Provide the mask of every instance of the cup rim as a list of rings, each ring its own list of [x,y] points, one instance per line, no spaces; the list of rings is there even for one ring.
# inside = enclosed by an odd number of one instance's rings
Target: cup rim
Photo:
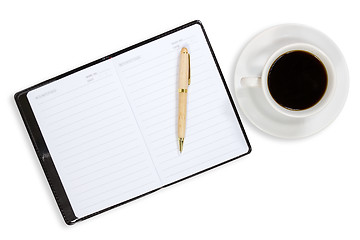
[[[323,109],[330,101],[333,95],[336,83],[334,68],[332,63],[328,56],[319,48],[307,43],[294,43],[282,47],[278,49],[270,56],[266,62],[262,72],[261,78],[261,82],[262,89],[266,99],[274,109],[282,114],[292,117],[298,117],[296,118],[307,117],[317,113]],[[317,58],[324,64],[327,74],[327,87],[324,94],[318,102],[314,105],[309,108],[301,110],[292,110],[282,106],[275,101],[270,92],[268,86],[268,74],[274,62],[281,56],[287,53],[293,51],[304,51],[309,53],[313,55]]]

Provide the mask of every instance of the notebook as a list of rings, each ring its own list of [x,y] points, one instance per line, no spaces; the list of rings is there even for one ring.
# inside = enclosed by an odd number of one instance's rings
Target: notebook
[[[112,54],[15,94],[15,99],[24,122],[66,224],[72,224],[160,189],[251,152],[251,148],[209,41],[200,21],[194,21]],[[177,135],[178,87],[179,56],[181,47],[187,47],[191,57],[191,84],[188,90],[187,119],[186,135],[183,154],[179,154]]]

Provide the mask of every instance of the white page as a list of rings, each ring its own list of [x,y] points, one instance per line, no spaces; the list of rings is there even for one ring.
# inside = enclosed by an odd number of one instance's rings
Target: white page
[[[163,183],[167,184],[183,178],[248,152],[246,141],[231,105],[200,25],[196,24],[189,27],[120,55],[114,58],[114,64],[121,80],[144,137],[152,158]],[[186,134],[183,154],[179,155],[177,134],[178,88],[179,55],[181,47],[187,47],[191,57],[191,84],[188,89],[188,101]]]
[[[106,61],[31,91],[27,95],[53,160],[76,216],[80,218],[150,191],[161,186],[159,178],[151,160],[136,122],[111,61]]]

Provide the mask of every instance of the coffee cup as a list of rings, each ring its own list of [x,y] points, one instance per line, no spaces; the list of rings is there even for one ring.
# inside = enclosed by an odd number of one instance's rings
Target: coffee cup
[[[322,50],[315,46],[307,43],[293,43],[282,47],[271,54],[263,67],[261,76],[250,76],[242,77],[240,81],[243,87],[260,87],[264,96],[269,105],[279,113],[288,117],[301,118],[307,117],[315,114],[321,111],[333,98],[336,85],[337,84],[334,67],[329,57]]]

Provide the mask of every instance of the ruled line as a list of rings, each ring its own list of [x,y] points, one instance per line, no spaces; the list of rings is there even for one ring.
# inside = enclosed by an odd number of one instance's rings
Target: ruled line
[[[158,100],[160,100],[165,97],[168,96],[174,95],[174,93],[172,92],[166,92],[164,95],[160,96],[158,96],[150,101],[145,101],[144,103],[137,105],[135,103],[135,107],[138,108],[145,107],[146,105],[153,104],[156,106],[156,104],[154,102]]]
[[[205,139],[216,136],[216,134],[224,132],[229,129],[231,128],[229,127],[227,127],[211,133],[204,136],[199,136],[196,138],[189,138],[193,140],[187,141],[187,145],[192,146],[193,143],[201,141],[203,139]],[[167,162],[171,160],[172,159],[166,159],[168,160],[159,161],[159,165],[162,165]],[[209,146],[207,145],[209,144],[204,144],[200,146],[193,149],[198,149]],[[219,137],[215,138],[217,139],[216,143],[217,143],[221,140],[225,139],[225,137]],[[160,155],[166,155],[166,153],[168,153],[173,152],[169,150],[169,151],[166,152]],[[187,155],[189,151],[191,152],[191,150],[185,151]],[[205,129],[206,130],[210,128],[210,127],[207,128],[202,130],[203,133]],[[227,137],[228,137],[232,135],[232,133],[226,136]],[[184,151],[184,155],[185,157],[185,153]],[[201,142],[204,143],[204,141]]]
[[[67,116],[60,119],[56,119],[58,120],[54,122],[62,121],[70,117],[74,117],[74,115],[78,115],[89,110],[93,109],[110,102],[120,98],[121,97],[117,96],[115,97],[114,97],[110,99],[108,99],[102,102],[95,105],[95,104],[90,107],[87,108],[77,112],[73,114],[71,114]],[[45,119],[47,119],[51,117],[51,116],[49,117],[45,117]]]
[[[63,133],[60,135],[56,136],[57,138],[58,139],[67,136],[68,138],[69,134],[73,134],[91,126],[95,124],[101,122],[105,122],[103,121],[108,120],[116,116],[119,116],[121,113],[118,112],[114,114],[109,116],[105,116],[105,117],[95,121],[91,122],[90,123],[86,125],[82,125],[82,126],[75,129],[73,129],[69,132]],[[108,125],[102,126],[102,128],[104,128],[117,124],[122,121],[125,120],[129,119],[129,116],[124,116],[126,117],[121,118],[109,123]],[[85,134],[91,134],[95,131],[91,132],[89,132],[79,136],[82,137],[87,135]],[[63,142],[59,142],[61,143],[56,146],[61,146],[61,145],[66,143],[70,141],[65,141]],[[96,131],[101,130],[101,128],[96,128],[95,132]],[[73,138],[71,139],[75,139],[77,138]]]
[[[59,106],[66,103],[74,101],[75,99],[83,97],[94,92],[100,91],[98,90],[101,89],[108,87],[116,82],[109,82],[111,83],[104,84],[104,85],[94,89],[86,92],[86,93],[79,95],[76,96],[65,101],[63,101],[54,105],[48,107],[44,109],[42,109],[42,112],[44,112]]]
[[[132,99],[135,101],[136,101],[146,97],[147,98],[148,96],[155,95],[159,92],[163,92],[163,90],[168,88],[174,85],[173,81],[172,83],[171,81],[170,83],[166,85],[162,85],[154,90],[154,91],[149,92],[146,94],[144,94],[135,98]]]
[[[78,175],[74,178],[71,179],[72,182],[79,181],[77,180],[82,179],[94,174],[102,171],[106,169],[111,168],[115,166],[123,164],[130,160],[140,156],[144,154],[144,152],[139,152],[135,154],[125,158],[121,158],[121,161],[117,161],[112,163],[113,164],[108,164],[101,168],[96,168],[96,170],[92,171],[82,175]],[[108,161],[106,160],[112,159],[119,156],[124,155],[122,152],[119,153],[110,157],[104,158],[102,160],[92,164],[80,169],[80,170],[84,170],[85,169],[93,166],[100,162],[103,163]],[[68,174],[69,175],[79,172],[77,171],[73,172]]]
[[[112,175],[117,174],[121,175],[121,171],[122,172],[130,168],[145,162],[143,160],[141,161],[136,162],[124,167],[121,167],[121,170],[117,169],[114,171],[108,172],[104,175],[101,175],[85,182],[77,185],[73,185],[72,190],[77,189],[77,188],[85,186],[93,182],[97,181],[101,179],[107,178]],[[82,192],[79,192],[79,195],[105,185],[113,182],[114,180],[115,179],[111,179],[111,181],[106,182],[99,185],[95,185],[95,186]],[[121,179],[122,178],[124,178],[134,174],[138,173],[143,170],[148,169],[148,166],[147,166],[140,169],[136,169],[136,171],[133,171],[126,175],[122,175]]]
[[[124,183],[125,184],[117,185],[116,187],[108,189],[104,191],[98,192],[94,195],[88,197],[82,200],[79,200],[79,204],[80,203],[91,200],[94,196],[104,195],[104,194],[112,191],[119,188],[119,187],[128,185],[135,182],[142,180],[152,175],[150,174],[146,174],[148,175],[144,175],[135,179],[133,179]],[[94,188],[87,190],[89,191],[80,192],[78,196],[90,191],[91,191],[100,187],[103,187],[109,184],[123,179],[131,176],[132,175],[139,173],[139,172],[147,170],[149,168],[145,167],[147,168],[140,169],[140,170],[136,172],[132,172],[128,174],[122,176],[118,178],[111,181],[112,182],[107,182],[98,186],[92,187]]]
[[[88,99],[79,103],[73,104],[71,104],[71,107],[68,107],[60,111],[58,111],[54,113],[47,116],[46,118],[54,117],[55,116],[63,113],[73,109],[80,106],[84,104],[89,104],[89,102],[104,96],[114,92],[117,91],[118,91],[118,89],[114,89],[107,92],[103,93],[102,93],[99,95],[95,96],[90,99]]]
[[[150,62],[152,62],[157,59],[162,58],[165,56],[169,55],[170,54],[174,54],[176,53],[175,50],[170,50],[172,51],[169,51],[163,54],[157,56],[153,58],[148,60],[141,63],[137,63],[136,65],[122,70],[121,73],[124,73],[130,70],[132,70]],[[120,65],[119,67],[121,68]]]
[[[161,88],[160,87],[160,91],[156,90],[156,91],[149,92],[148,94],[142,95],[138,97],[133,99],[134,101],[135,102],[140,100],[144,98],[148,98],[149,94],[150,95],[158,96],[155,100],[171,96],[175,96],[174,97],[172,101],[169,101],[169,98],[165,98],[167,99],[166,104],[168,104],[164,106],[175,104],[177,96],[176,94],[177,92],[176,90],[169,92],[169,91],[164,94],[165,95],[159,96],[159,94],[155,94],[158,92],[165,92],[161,90],[171,87],[175,84],[173,82],[165,87]],[[141,111],[140,114],[143,115],[148,112],[152,112],[153,110],[159,108],[161,108],[165,105],[159,104],[157,106],[150,108],[146,111]],[[145,106],[143,105],[151,104],[153,100],[149,101],[147,101],[144,103],[136,106],[138,107]],[[194,103],[200,102],[198,101],[204,97],[208,97],[204,95],[204,96],[199,98],[198,97]],[[197,93],[208,90],[203,88],[198,91],[197,92]],[[144,119],[144,121],[150,120],[148,119]],[[203,81],[207,80],[205,79],[201,80]],[[190,94],[191,90],[191,88],[189,91]],[[153,116],[157,116],[159,115],[155,115]]]
[[[150,75],[143,78],[139,80],[126,84],[127,86],[128,87],[132,87],[130,86],[136,85],[146,80],[148,81],[153,78],[159,76],[159,73],[155,73],[155,74]],[[177,65],[171,65],[171,66],[163,70],[162,73],[164,73],[168,72],[172,70],[172,71],[176,70]],[[150,81],[153,84],[157,83],[158,82],[160,81],[154,82],[155,81]]]
[[[136,105],[136,102],[135,104],[137,108],[140,108],[150,104],[153,104],[157,106],[154,108],[149,109],[148,112],[152,111],[152,109],[154,109],[162,107],[164,105],[158,104],[154,104],[154,101],[156,101],[166,97],[175,96],[172,98],[166,98],[166,101],[167,105],[174,104],[176,103],[176,99],[177,97],[175,89],[174,91],[169,91],[164,94],[160,96],[153,94],[157,97],[150,100],[152,101],[147,101],[143,103]],[[205,98],[207,98],[210,96],[207,96],[213,92],[212,90],[210,93],[208,88],[201,88],[200,90],[196,91],[196,99],[194,102],[196,103]],[[140,111],[139,115],[140,114],[144,115],[142,114],[147,111]],[[190,89],[189,92],[189,95],[191,91],[193,92],[194,91]],[[199,93],[205,93],[201,95]],[[171,99],[171,103],[170,101]]]
[[[139,186],[126,191],[122,191],[121,193],[114,195],[113,196],[106,199],[102,199],[101,201],[94,203],[90,205],[84,207],[80,209],[83,210],[94,207],[95,206],[101,204],[106,201],[108,201],[115,198],[119,198],[118,197],[134,191],[149,185],[151,185],[155,182],[153,181],[149,181],[151,182],[148,182]],[[119,187],[124,186],[128,183],[122,185]],[[108,191],[112,191],[115,189],[112,189]]]
[[[69,124],[66,124],[57,128],[53,129],[50,133],[56,132],[65,128],[69,128],[68,127],[80,122],[84,121],[85,119],[88,120],[97,116],[104,113],[105,112],[113,109],[118,107],[122,105],[123,103],[120,104],[107,109],[100,111],[96,112],[96,114],[91,114],[91,115],[80,119]],[[75,130],[72,130],[72,133],[76,131],[80,130],[87,127],[109,118],[119,115],[125,112],[125,110],[123,110],[119,112],[119,111],[114,114],[105,117],[90,123],[91,124],[85,125],[82,126],[82,127]],[[69,133],[66,133],[59,136],[57,137],[63,137],[61,136],[66,135]],[[129,118],[129,116],[126,116],[126,118]]]
[[[167,79],[173,79],[177,80],[177,71],[179,66],[174,64],[167,68],[163,70],[159,74],[159,72],[142,78],[136,81],[131,81],[130,79],[132,78],[128,78],[128,83],[129,81],[131,82],[125,85],[130,88],[135,85],[140,85],[138,84],[142,82],[145,81],[151,83],[141,87],[136,87],[136,89],[131,92],[132,94],[139,91],[143,90],[149,87],[159,85],[160,82],[162,82]],[[168,71],[173,70],[173,73],[167,76],[155,81],[151,81],[148,79],[151,79],[165,73],[170,72]],[[193,71],[197,69],[200,65],[201,66],[205,64],[205,61],[204,61],[199,64],[195,65],[192,65],[192,69]]]
[[[81,154],[84,154],[84,152],[91,150],[95,148],[99,148],[100,147],[108,144],[117,140],[121,139],[123,137],[118,137],[106,142],[100,144],[96,147],[92,147],[80,152],[73,154],[72,154],[61,161],[65,162],[69,160],[74,158],[74,156],[77,156]],[[95,154],[97,155],[91,155],[90,157],[83,159],[79,161],[73,162],[72,164],[68,165],[65,166],[65,168],[70,166],[84,161],[84,160],[88,160],[90,158],[97,156],[106,152],[110,150],[111,149],[119,148],[119,145],[118,145],[114,147],[103,151],[100,153]],[[121,145],[122,147],[127,144],[131,143],[137,140],[136,138],[132,139],[125,139],[127,140],[126,143],[122,143]],[[137,146],[133,148],[136,148],[140,146]],[[130,135],[130,134],[131,133],[127,134]]]
[[[174,116],[169,116],[165,119],[158,118],[160,117],[156,114],[142,120],[145,122],[147,122],[152,119],[157,118],[159,119],[156,122],[156,123],[150,125],[146,125],[150,128],[152,128],[156,125],[162,125],[162,129],[164,130],[173,126],[173,124],[169,125],[170,126],[163,127],[162,123],[167,122],[172,122],[171,120],[175,119],[174,118]],[[203,106],[207,106],[211,105],[211,108],[216,108],[220,106],[214,105],[218,100],[216,99],[212,99],[212,100],[196,107],[190,108],[190,106],[189,105],[188,114],[186,115],[191,116],[191,113],[198,109],[205,107]],[[171,102],[162,106],[164,107],[162,108],[166,109],[165,107],[169,105],[170,105],[174,106],[175,102]],[[148,135],[151,135],[158,132],[158,130],[151,131],[153,132],[148,133]],[[187,129],[190,128],[190,125],[188,125]],[[143,113],[142,111],[141,115]]]
[[[216,156],[209,159],[207,157],[205,161],[202,161],[196,164],[180,170],[174,173],[169,174],[165,176],[165,178],[169,178],[194,168],[211,161],[219,157],[224,155],[224,151],[220,154],[216,155]],[[223,149],[231,146],[231,149],[235,143],[238,147],[238,143],[236,142],[232,142],[232,143],[224,145],[219,148],[217,147],[212,150],[211,150],[206,153],[211,153],[217,151],[222,148]],[[178,165],[181,165],[190,161],[191,159],[190,160],[182,162]],[[203,153],[193,157],[196,158],[194,159],[203,155]],[[164,173],[166,171],[165,169]],[[229,159],[231,159],[230,157]]]
[[[117,157],[121,156],[119,155],[124,155],[129,152],[135,150],[133,149],[139,148],[138,144],[137,146],[135,146],[126,150],[121,149],[121,152],[119,152],[110,156],[105,158],[101,158],[97,161],[90,164],[85,165],[87,166],[82,166],[79,168],[67,173],[68,175],[74,174],[80,171],[94,166],[95,165],[102,163],[107,160]],[[85,158],[81,160],[76,163],[67,166],[72,166],[79,163],[83,162],[84,160],[88,160],[97,156],[102,155],[110,150],[119,149],[119,145],[115,147],[111,148],[95,155],[93,155],[87,158]],[[129,142],[129,143],[134,141],[137,139],[133,139],[135,140]],[[65,168],[67,167],[66,165]]]
[[[93,142],[109,136],[110,135],[116,134],[121,132],[121,137],[125,137],[133,133],[135,131],[130,131],[129,133],[125,133],[124,129],[127,129],[122,126],[115,129],[111,129],[105,133],[101,134],[103,135],[96,136],[90,139],[86,138],[86,141],[80,142],[79,142],[75,145],[76,144],[71,144],[71,147],[66,148],[59,151],[59,153],[63,153],[68,152],[73,149],[79,148],[81,146],[88,145]],[[119,137],[115,138],[118,139]],[[71,142],[71,139],[70,140]]]
[[[169,58],[171,59],[166,59],[166,60],[159,63],[153,64],[156,66],[151,66],[141,70],[142,71],[134,71],[136,72],[130,75],[126,76],[126,78],[130,79],[134,77],[145,73],[149,71],[150,70],[152,70],[162,66],[166,64],[169,64],[169,62],[173,62],[179,57],[178,56],[174,57]]]
[[[203,114],[211,112],[218,111],[218,108],[210,108],[209,110],[202,112],[198,114],[196,115],[198,116],[192,116],[192,120],[197,118],[198,117],[202,117]],[[160,139],[164,137],[165,136],[160,136],[157,138],[152,138],[152,142],[154,143],[160,140],[162,140]],[[157,123],[152,126],[161,125],[161,123]],[[175,128],[175,125],[173,125],[177,123],[172,123],[172,124]],[[218,124],[214,124],[213,126],[217,125]]]
[[[126,68],[121,71],[123,73],[136,68],[140,67],[145,64],[147,64],[165,56],[172,54],[178,54],[179,50],[180,49],[172,49],[172,50],[160,55],[155,56],[157,57],[152,58],[140,63],[138,63],[134,66]],[[192,42],[187,43],[195,46],[198,43],[193,41],[194,42]],[[188,38],[186,39],[190,39],[194,37],[195,36],[192,36]]]
[[[91,84],[99,82],[99,81],[108,77],[112,75],[111,74],[107,76],[100,79],[96,79],[96,80],[90,82],[86,82],[86,83],[78,87],[63,93],[53,97],[54,98],[48,99],[46,101],[38,103],[40,104],[38,105],[42,105],[49,102],[53,101],[53,100],[64,96],[74,92],[85,87],[89,86]],[[85,79],[84,80],[85,82]]]
[[[221,121],[201,129],[195,131],[196,135],[194,135],[199,137],[194,137],[190,135],[191,136],[190,140],[186,140],[187,144],[191,145],[193,142],[197,142],[200,138],[201,139],[213,136],[218,133],[224,131],[228,129],[226,128],[222,128],[222,129],[215,132],[210,132],[208,135],[202,136],[197,133],[207,132],[205,131],[208,130],[222,123],[223,122],[221,119]],[[168,140],[173,141],[173,135],[163,136],[163,140],[170,141]],[[160,143],[162,144],[159,144],[161,147],[162,150],[164,148],[164,144],[167,144],[162,142]],[[159,140],[154,143],[156,143],[162,140],[160,138]],[[205,124],[204,122],[201,124]],[[189,133],[191,133],[190,130]],[[193,130],[192,132],[194,132]]]
[[[155,69],[171,62],[177,63],[179,58],[179,54],[177,52],[173,52],[170,56],[171,56],[171,58],[164,61],[158,62],[160,63],[153,64],[148,67],[145,68],[140,71],[137,71],[133,74],[127,76],[128,79],[130,79],[136,76],[140,75],[149,71]],[[199,50],[197,49],[195,49],[191,51],[193,53]],[[176,56],[174,57],[171,55],[175,55],[173,54],[176,53]],[[151,62],[152,63],[155,61],[150,61],[147,63]],[[146,78],[148,77],[144,78],[142,79],[148,79]],[[196,60],[196,58],[192,59],[195,60]],[[127,86],[131,86],[131,83],[130,85]],[[165,71],[167,71],[166,68]],[[178,66],[177,64],[176,67]],[[158,72],[157,74],[159,74]],[[140,81],[142,81],[141,79]],[[162,59],[163,61],[163,58]]]

